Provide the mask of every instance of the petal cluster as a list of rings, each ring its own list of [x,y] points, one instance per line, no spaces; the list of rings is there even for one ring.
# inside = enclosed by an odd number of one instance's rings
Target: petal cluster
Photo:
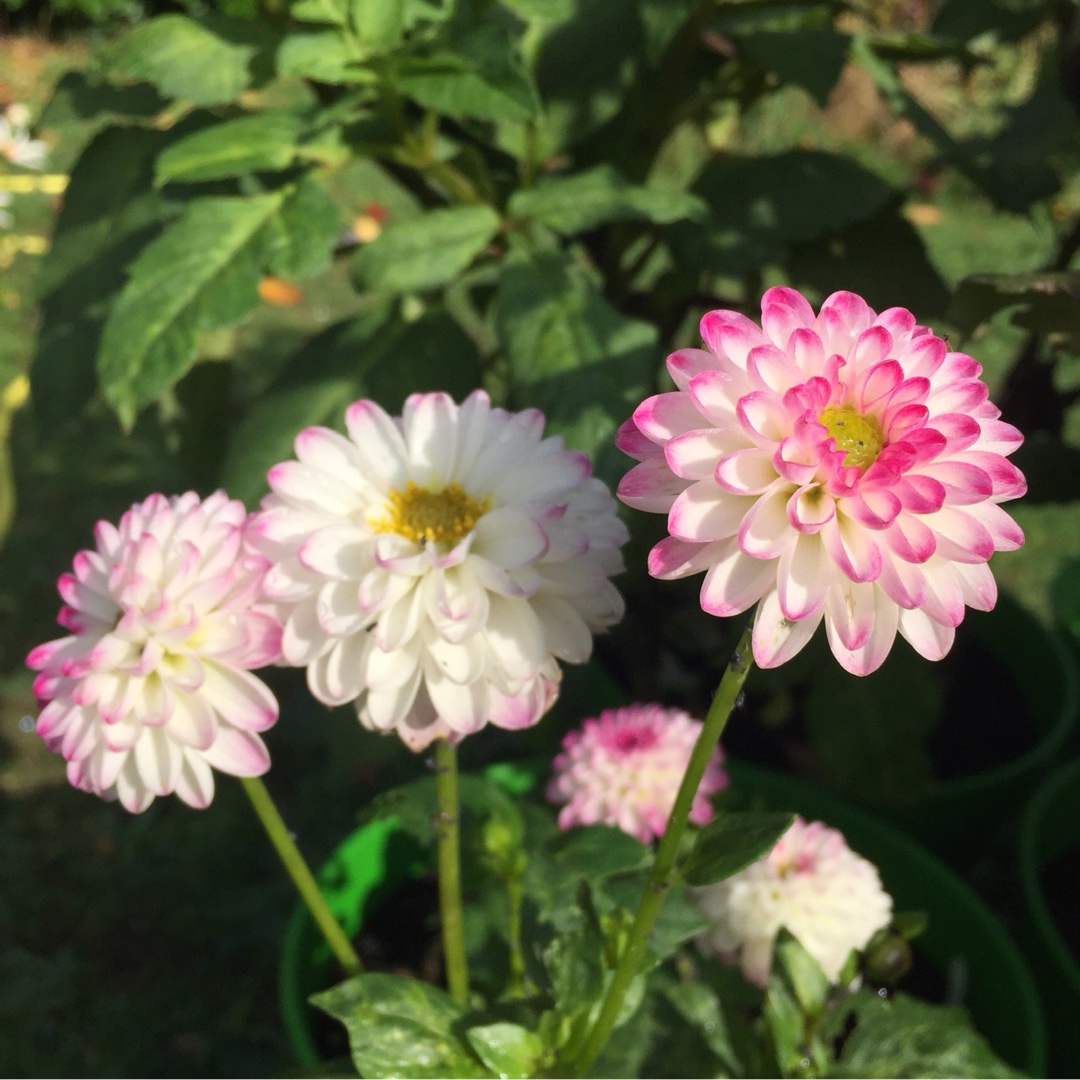
[[[653,704],[635,704],[628,707],[606,710],[563,739],[562,750],[553,763],[553,776],[546,793],[551,803],[563,804],[557,821],[561,829],[594,824],[612,825],[647,844],[664,833],[675,797],[703,724],[684,711]],[[723,753],[718,746],[707,765],[688,818],[697,825],[707,824],[714,814],[709,799],[728,784],[728,778],[722,767]]]
[[[362,724],[377,731],[395,731],[416,751],[440,736],[455,740],[488,724],[516,730],[534,724],[555,701],[561,676],[557,660],[580,663],[590,656],[593,633],[619,620],[624,603],[608,578],[623,569],[619,548],[628,536],[609,489],[593,477],[587,456],[567,450],[559,437],[543,437],[544,418],[536,409],[513,413],[492,406],[486,394],[477,390],[459,405],[443,393],[412,395],[397,419],[369,400],[356,401],[346,412],[346,436],[318,426],[301,432],[296,441],[297,460],[276,465],[268,474],[272,492],[254,523],[254,542],[275,563],[264,590],[283,620],[283,657],[288,664],[306,667],[311,693],[330,706],[354,701]]]
[[[739,965],[748,980],[763,987],[767,983],[775,937],[785,927],[818,962],[829,979],[835,982],[851,950],[862,950],[877,931],[889,925],[892,915],[892,899],[883,889],[876,866],[851,851],[841,833],[819,822],[807,823],[798,817],[771,852],[736,874],[713,885],[688,889],[690,896],[712,926],[697,939],[702,950]]]
[[[43,707],[36,728],[50,749],[65,756],[69,781],[83,790],[119,800],[131,812],[142,812],[156,796],[174,793],[191,806],[206,807],[214,796],[213,768],[236,776],[260,776],[270,765],[260,733],[276,722],[279,707],[267,687],[248,671],[275,662],[280,648],[280,625],[256,603],[268,562],[245,546],[247,515],[243,505],[218,492],[201,501],[193,491],[172,499],[156,493],[124,514],[118,527],[101,520],[95,530],[96,548],[76,554],[72,572],[61,575],[58,585],[64,604],[57,619],[71,634],[33,649],[26,662],[39,673],[33,688]]]
[[[618,446],[640,462],[620,483],[619,497],[634,508],[667,514],[669,535],[650,554],[650,573],[671,579],[705,571],[700,600],[705,611],[720,616],[736,615],[758,602],[753,639],[754,658],[763,668],[779,665],[797,654],[824,620],[832,652],[847,670],[863,676],[880,666],[899,631],[923,657],[939,659],[949,650],[966,606],[988,611],[996,601],[996,584],[986,562],[995,551],[1019,548],[1024,534],[999,504],[1026,492],[1024,477],[1006,458],[1023,440],[989,401],[977,361],[950,348],[901,307],[877,314],[858,296],[842,291],[829,296],[818,313],[794,289],[773,288],[763,296],[761,326],[735,311],[713,311],[701,320],[705,349],[683,349],[667,359],[677,390],[645,400],[619,432]]]

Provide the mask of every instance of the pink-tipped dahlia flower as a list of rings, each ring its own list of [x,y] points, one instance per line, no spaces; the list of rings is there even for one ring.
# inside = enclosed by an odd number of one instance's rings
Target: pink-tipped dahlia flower
[[[706,349],[684,349],[668,357],[668,368],[679,389],[647,399],[619,431],[618,446],[640,462],[622,480],[618,496],[636,509],[667,513],[669,535],[650,552],[649,573],[666,580],[706,571],[700,599],[704,611],[724,617],[758,604],[753,633],[754,658],[761,667],[779,666],[803,648],[823,618],[832,652],[848,671],[863,676],[880,666],[899,631],[922,656],[937,660],[948,652],[966,606],[988,611],[996,601],[996,584],[986,562],[995,550],[1012,550],[1023,544],[1023,532],[998,504],[1025,492],[1025,478],[1006,458],[1023,440],[988,400],[979,365],[970,356],[952,351],[902,307],[875,314],[860,297],[843,291],[831,295],[816,316],[805,298],[790,288],[773,288],[762,297],[762,326],[733,311],[712,311],[700,323]]]
[[[561,677],[557,659],[579,664],[590,657],[593,633],[619,620],[624,604],[608,578],[622,569],[619,547],[628,536],[610,491],[593,477],[587,456],[565,449],[560,437],[542,438],[544,418],[536,409],[513,413],[492,407],[486,394],[477,390],[459,406],[444,393],[413,394],[395,419],[370,400],[356,401],[346,412],[347,437],[321,427],[308,428],[296,438],[297,460],[279,464],[268,474],[272,491],[255,520],[254,540],[275,564],[264,585],[284,624],[282,648],[286,663],[306,667],[310,691],[328,706],[353,702],[365,727],[397,734],[416,751],[440,736],[455,740],[488,724],[516,730],[533,724],[553,705]]]
[[[735,875],[711,885],[688,889],[689,895],[712,926],[697,939],[701,949],[731,963],[738,963],[747,979],[761,987],[767,984],[775,938],[782,927],[792,933],[819,964],[830,981],[836,981],[851,950],[863,950],[875,933],[889,925],[892,917],[892,899],[883,889],[876,866],[850,850],[842,834],[820,822],[807,823],[798,817],[770,852]]]
[[[95,528],[96,549],[77,553],[72,572],[61,575],[58,585],[64,604],[57,619],[71,635],[36,647],[27,657],[28,666],[39,672],[33,690],[44,707],[36,726],[51,751],[63,753],[70,783],[141,813],[156,797],[174,793],[194,808],[207,807],[214,794],[213,768],[235,776],[259,776],[269,768],[268,752],[259,735],[276,721],[279,706],[267,687],[248,671],[274,662],[279,654],[280,624],[255,605],[268,562],[245,547],[246,510],[220,491],[201,501],[193,491],[172,499],[156,493],[124,513],[118,528],[101,520]]]
[[[562,830],[584,825],[610,824],[646,843],[663,835],[682,778],[703,724],[683,711],[649,703],[602,711],[599,717],[586,720],[581,729],[564,736],[561,753],[553,761],[554,774],[545,794],[552,803],[563,803],[557,822]],[[715,748],[692,804],[689,820],[701,826],[712,820],[711,797],[728,785],[720,747]]]

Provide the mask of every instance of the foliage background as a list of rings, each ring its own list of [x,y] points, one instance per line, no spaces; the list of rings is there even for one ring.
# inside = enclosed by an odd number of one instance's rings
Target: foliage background
[[[60,767],[22,727],[35,710],[21,661],[30,645],[54,635],[55,580],[100,517],[112,518],[149,491],[226,488],[255,506],[269,465],[290,455],[293,432],[310,423],[335,423],[347,401],[369,394],[393,411],[412,390],[445,388],[459,397],[480,383],[512,408],[534,405],[614,483],[625,467],[610,436],[640,398],[663,386],[663,355],[696,341],[697,318],[712,306],[755,310],[764,287],[791,283],[818,300],[841,286],[860,292],[878,309],[900,303],[983,362],[993,398],[1029,438],[1014,460],[1028,474],[1032,493],[1015,511],[1029,542],[993,566],[998,579],[1044,621],[1052,620],[1052,585],[1065,558],[1080,555],[1080,423],[1076,252],[1080,238],[1076,103],[1080,100],[1080,18],[1068,0],[868,0],[862,3],[545,0],[310,0],[157,6],[115,0],[1,1],[0,98],[29,102],[52,152],[50,170],[73,176],[65,197],[18,196],[12,233],[51,238],[46,257],[8,251],[0,273],[0,388],[29,372],[33,400],[12,416],[0,480],[19,507],[0,554],[0,855],[9,869],[0,885],[0,1064],[13,1074],[261,1075],[286,1063],[273,1000],[274,953],[292,897],[229,784],[206,816],[160,802],[137,820],[66,788]],[[423,769],[341,713],[325,716],[283,671],[276,676],[287,720],[271,733],[272,786],[317,861],[374,792]],[[730,629],[699,612],[694,581],[657,590],[640,568],[663,523],[635,516],[625,579],[631,617],[599,647],[604,666],[629,695],[703,708],[729,645]],[[590,678],[572,672],[559,714],[511,745],[494,731],[469,742],[477,763],[511,752],[544,752],[603,695]],[[862,770],[895,771],[897,744],[916,747],[910,783],[928,781],[927,714],[908,710]],[[1009,837],[992,836],[964,861],[1009,917]],[[823,772],[822,746],[843,752],[844,733],[828,729],[803,753],[802,768],[841,789],[851,763]],[[784,723],[789,687],[759,679],[760,715]],[[898,646],[892,677],[923,679]]]

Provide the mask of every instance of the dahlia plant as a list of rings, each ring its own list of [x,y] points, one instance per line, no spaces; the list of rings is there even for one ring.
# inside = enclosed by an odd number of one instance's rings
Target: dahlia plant
[[[503,788],[529,789],[536,776],[458,776],[457,746],[489,727],[515,732],[539,725],[558,699],[563,664],[588,662],[595,636],[620,620],[624,603],[614,584],[628,532],[589,459],[545,431],[541,412],[499,409],[478,389],[459,404],[443,392],[410,395],[399,418],[365,398],[344,410],[344,434],[316,425],[295,436],[296,459],[272,466],[262,507],[252,515],[224,493],[150,496],[97,534],[59,581],[65,637],[31,650],[41,708],[37,733],[68,761],[68,780],[137,814],[168,793],[201,809],[214,797],[214,769],[237,776],[347,980],[312,999],[346,1024],[361,1075],[584,1075],[614,1068],[612,1035],[653,993],[668,1001],[690,1030],[723,1005],[719,989],[693,1008],[670,971],[647,974],[668,958],[684,979],[708,953],[735,964],[765,997],[749,1032],[784,1074],[827,1071],[835,1055],[822,1025],[893,1023],[860,988],[860,953],[882,938],[903,936],[876,869],[824,824],[725,804],[728,782],[718,741],[754,660],[773,666],[795,654],[823,618],[839,662],[861,674],[878,665],[898,629],[931,659],[946,651],[965,604],[989,607],[995,597],[985,558],[1023,539],[997,503],[1020,493],[1024,479],[1003,457],[1020,439],[987,402],[974,365],[897,309],[878,317],[851,294],[836,294],[816,317],[798,293],[772,289],[763,302],[763,329],[728,311],[702,321],[709,351],[680,351],[668,361],[680,390],[644,401],[619,440],[640,462],[620,485],[624,502],[668,513],[671,536],[652,551],[650,570],[665,578],[706,569],[701,602],[712,614],[738,614],[758,602],[703,721],[656,703],[607,709],[564,737],[545,790],[558,819],[520,807]],[[403,976],[368,972],[259,777],[271,762],[261,734],[278,720],[278,701],[252,670],[269,664],[305,668],[309,692],[325,706],[352,705],[361,724],[421,753],[434,746],[435,775],[379,797],[371,811],[435,848],[446,993]],[[710,1042],[723,1069],[744,1070],[733,1044]],[[465,910],[463,881],[474,891],[475,912]],[[976,1040],[973,1061],[995,1063]]]

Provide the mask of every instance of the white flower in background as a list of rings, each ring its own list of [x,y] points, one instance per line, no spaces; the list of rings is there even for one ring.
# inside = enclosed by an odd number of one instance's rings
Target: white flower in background
[[[213,768],[235,776],[259,776],[269,768],[269,755],[259,735],[277,720],[278,705],[268,688],[247,670],[271,664],[278,658],[281,625],[255,605],[267,561],[245,547],[246,508],[219,491],[201,502],[194,492],[170,499],[156,493],[124,514],[118,528],[102,520],[95,529],[96,549],[76,554],[72,573],[62,574],[57,585],[64,602],[58,620],[72,635],[37,646],[26,661],[38,674],[33,690],[44,707],[36,727],[50,749],[66,757],[69,782],[84,790],[119,800],[130,812],[142,812],[156,797],[174,792],[187,804],[202,809],[214,795]]]
[[[835,982],[851,949],[862,950],[877,931],[891,923],[892,899],[883,889],[876,866],[851,851],[841,833],[818,822],[807,823],[798,817],[771,852],[736,874],[716,884],[689,889],[690,896],[712,926],[697,939],[702,950],[739,965],[748,980],[763,987],[767,984],[774,941],[781,927],[786,928],[818,962],[829,979]]]
[[[28,131],[29,113],[25,106],[13,102],[0,115],[0,156],[15,164],[32,169],[41,169],[45,166],[49,149],[45,142],[31,139]]]
[[[598,717],[585,720],[581,728],[566,735],[553,765],[553,776],[545,794],[552,803],[563,803],[558,819],[560,829],[597,824],[613,825],[646,844],[663,835],[680,784],[703,724],[682,710],[650,703],[602,711]],[[718,745],[709,761],[690,810],[689,821],[705,826],[714,817],[710,798],[728,784],[722,764],[724,753]]]
[[[489,723],[512,730],[532,725],[554,704],[561,676],[557,660],[581,664],[591,655],[593,633],[619,620],[624,602],[608,578],[623,569],[619,546],[628,538],[609,489],[593,477],[587,456],[565,449],[560,437],[542,438],[544,417],[537,409],[514,413],[492,407],[486,394],[477,390],[459,406],[443,393],[414,394],[406,401],[402,418],[392,418],[372,400],[356,401],[346,412],[347,437],[321,427],[308,428],[296,438],[297,460],[276,465],[269,473],[271,491],[254,523],[253,541],[274,563],[263,588],[284,622],[282,649],[286,664],[306,667],[311,692],[329,706],[355,701],[360,722],[372,730],[395,731],[415,751],[441,736],[455,741]]]

